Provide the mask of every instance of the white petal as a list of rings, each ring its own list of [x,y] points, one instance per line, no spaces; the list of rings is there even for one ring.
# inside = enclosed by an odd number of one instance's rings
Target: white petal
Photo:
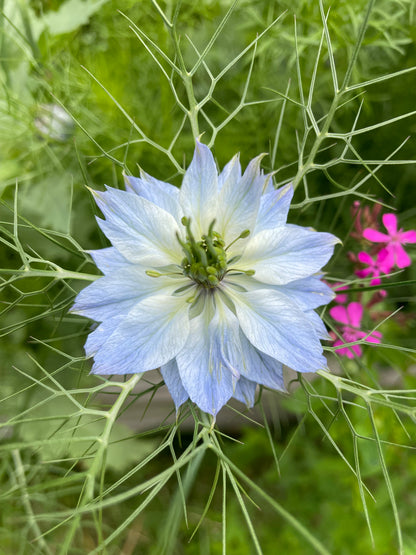
[[[301,279],[316,273],[327,263],[333,252],[334,246],[339,240],[331,234],[312,231],[301,227],[288,225],[279,228],[263,230],[250,239],[247,243],[241,259],[236,267],[246,270],[255,270],[255,279],[268,284],[282,285],[294,280]]]
[[[103,374],[121,374],[142,372],[156,368],[170,361],[184,345],[189,333],[189,304],[181,297],[162,295],[156,295],[145,299],[136,305],[122,321],[95,356],[94,373]]]
[[[105,216],[105,221],[98,219],[98,223],[105,234],[125,258],[131,262],[156,267],[165,266],[172,263],[178,264],[184,255],[175,234],[179,232],[179,227],[171,214],[144,198],[134,194],[114,189],[110,189],[103,193],[94,191],[97,203]]]
[[[241,293],[229,290],[228,293],[234,301],[238,319],[242,330],[247,338],[254,347],[273,358],[299,372],[313,372],[326,367],[326,359],[322,355],[322,347],[314,329],[309,320],[294,302],[277,291],[268,289]]]
[[[215,217],[217,204],[217,185],[218,175],[214,159],[211,152],[208,147],[197,141],[193,159],[185,173],[182,185],[180,191],[180,203],[182,207],[183,213],[186,217],[191,218],[192,230],[198,240],[201,235],[207,233],[210,224]]]

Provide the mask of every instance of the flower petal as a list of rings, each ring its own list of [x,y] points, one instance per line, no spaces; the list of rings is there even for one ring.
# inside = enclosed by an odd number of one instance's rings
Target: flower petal
[[[255,279],[268,284],[282,285],[292,281],[304,278],[316,273],[327,263],[333,252],[334,246],[339,240],[331,234],[313,231],[297,226],[288,225],[280,228],[261,231],[249,240],[241,258],[237,265],[239,269],[248,270],[255,270]]]
[[[362,263],[369,265],[373,265],[374,262],[372,257],[366,252],[364,251],[362,251],[358,253],[358,260]]]
[[[235,387],[233,397],[243,403],[248,407],[253,407],[255,399],[255,395],[257,384],[241,376]]]
[[[322,347],[310,322],[298,306],[286,296],[274,290],[263,289],[242,293],[232,292],[232,297],[234,301],[237,315],[241,328],[247,338],[254,347],[273,358],[299,372],[314,372],[327,366],[326,360],[322,353]]]
[[[87,358],[94,356],[107,340],[113,333],[122,321],[123,317],[122,315],[118,315],[110,319],[109,319],[95,327],[93,331],[89,333],[84,348]]]
[[[403,232],[402,231],[399,235],[400,241],[402,244],[411,243],[416,243],[416,231],[412,230],[409,231]]]
[[[389,234],[391,236],[395,235],[397,232],[397,216],[393,213],[385,213],[387,214],[383,214],[382,219],[383,223]]]
[[[261,197],[260,205],[254,230],[253,231],[253,236],[260,231],[267,229],[272,229],[280,227],[286,224],[287,217],[291,201],[294,193],[292,184],[289,184],[276,190],[274,189]]]
[[[259,168],[261,160],[263,156],[261,155],[251,161],[239,182],[231,179],[232,175],[225,182],[218,196],[218,204],[216,218],[216,228],[225,240],[226,245],[233,241],[244,231],[253,229],[256,220],[264,185],[267,178],[261,174]]]
[[[160,371],[171,396],[175,404],[176,410],[190,397],[184,388],[181,380],[177,364],[175,358],[166,364],[161,366]]]
[[[345,306],[342,306],[339,305],[332,307],[329,311],[330,316],[335,320],[338,322],[345,324],[349,324],[349,320],[347,310]]]
[[[394,259],[396,264],[399,269],[404,268],[410,266],[412,262],[411,259],[404,249],[400,244],[391,244],[388,248],[390,252],[394,254]]]
[[[147,296],[163,292],[167,295],[190,281],[186,278],[175,280],[164,276],[153,278],[146,275],[144,268],[138,265],[125,264],[121,267],[117,267],[114,271],[96,280],[81,291],[78,295],[70,312],[88,317],[100,322],[120,314],[125,315],[136,305]]]
[[[363,232],[363,237],[368,240],[372,242],[379,242],[386,243],[390,241],[390,236],[380,232],[372,228],[366,228]]]
[[[193,159],[185,173],[182,185],[180,191],[180,203],[182,207],[183,213],[186,217],[191,218],[192,229],[196,237],[201,237],[202,234],[207,233],[210,224],[216,215],[217,202],[217,186],[218,174],[213,156],[209,148],[205,145],[197,141]]]
[[[354,327],[359,329],[361,325],[361,321],[363,313],[363,307],[361,303],[357,302],[352,302],[347,305],[346,309],[348,314],[348,318],[350,325]]]
[[[293,281],[281,286],[275,286],[276,288],[296,302],[302,310],[310,310],[329,303],[334,299],[335,295],[334,291],[324,282],[322,280],[320,275],[314,275],[309,277]]]
[[[282,391],[286,391],[283,378],[283,367],[280,362],[255,348],[248,340],[240,329],[240,339],[242,359],[241,374],[248,379],[270,388]]]
[[[229,181],[232,183],[237,183],[241,178],[241,167],[239,159],[239,154],[236,154],[226,165],[221,172],[218,177],[218,191],[221,191],[225,183]]]
[[[171,214],[144,198],[134,194],[114,189],[110,189],[105,192],[92,191],[98,204],[106,219],[105,221],[98,219],[98,223],[105,234],[121,254],[130,262],[156,267],[165,266],[172,263],[177,264],[181,261],[183,254],[175,233],[179,232],[178,226]]]
[[[141,178],[125,175],[124,177],[127,188],[168,212],[179,222],[183,215],[182,215],[179,199],[179,189],[168,183],[160,181],[141,171]]]
[[[166,295],[156,295],[144,299],[133,308],[107,340],[95,356],[95,362],[92,372],[99,374],[121,374],[142,372],[156,368],[169,362],[183,348],[189,333],[189,304],[184,302],[182,298]]]
[[[232,328],[228,328],[226,321],[222,317],[217,309],[212,320],[209,309],[204,308],[203,312],[192,320],[192,328],[185,346],[177,355],[176,358],[182,383],[190,398],[205,412],[215,415],[233,395],[236,382],[240,376],[233,376],[230,366],[234,361],[229,361],[230,351],[236,348],[233,339],[236,331]]]
[[[101,249],[95,250],[91,250],[87,251],[93,259],[98,268],[105,274],[121,268],[129,263],[118,251],[115,247],[108,247]]]

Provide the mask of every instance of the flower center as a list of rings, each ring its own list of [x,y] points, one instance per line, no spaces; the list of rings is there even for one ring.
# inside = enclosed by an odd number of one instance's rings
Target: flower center
[[[178,235],[177,237],[179,242],[185,255],[181,263],[183,274],[191,279],[197,284],[207,288],[215,288],[223,278],[227,271],[227,256],[224,241],[219,233],[214,230],[215,219],[211,222],[207,234],[201,236],[201,240],[196,241],[192,233],[190,225],[191,222],[189,218],[183,217],[182,222],[186,229],[186,242],[182,241]]]

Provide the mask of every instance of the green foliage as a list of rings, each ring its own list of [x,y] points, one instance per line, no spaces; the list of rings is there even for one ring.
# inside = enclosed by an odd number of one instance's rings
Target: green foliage
[[[0,504],[0,543],[5,553],[266,553],[278,551],[290,553],[414,553],[415,501],[414,473],[415,367],[414,331],[415,265],[394,276],[388,297],[380,306],[384,343],[376,348],[366,347],[363,359],[344,362],[328,345],[332,373],[321,372],[315,381],[294,378],[291,395],[263,394],[257,407],[268,414],[261,425],[238,434],[240,444],[187,404],[172,425],[171,405],[166,407],[156,430],[139,433],[125,428],[126,413],[138,421],[150,412],[162,381],[138,389],[140,374],[122,382],[88,376],[89,363],[81,351],[90,323],[67,314],[77,290],[98,276],[86,250],[105,246],[94,222],[95,210],[85,187],[122,186],[122,169],[135,174],[139,168],[178,185],[198,135],[213,148],[220,167],[239,150],[244,163],[265,150],[265,170],[273,170],[276,185],[292,181],[297,191],[291,221],[331,231],[346,241],[328,268],[329,275],[354,287],[359,284],[345,256],[351,245],[349,205],[357,198],[367,203],[378,201],[401,212],[400,223],[407,229],[415,228],[414,147],[415,112],[413,96],[416,63],[414,9],[412,0],[341,0],[330,7],[319,2],[247,0],[238,2],[211,0],[172,2],[124,0],[116,3],[103,0],[0,0],[0,40],[0,285],[1,295]],[[194,435],[182,437],[179,429],[187,418],[195,423]],[[251,412],[240,413],[241,423],[252,420]]]

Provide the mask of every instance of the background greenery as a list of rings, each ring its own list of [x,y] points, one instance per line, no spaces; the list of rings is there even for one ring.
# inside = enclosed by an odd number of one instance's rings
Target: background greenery
[[[348,235],[351,229],[350,205],[357,197],[364,205],[380,200],[388,211],[397,210],[404,229],[416,229],[414,71],[402,71],[416,66],[415,6],[413,0],[377,0],[369,13],[366,0],[334,1],[325,24],[329,6],[316,1],[208,0],[159,3],[148,0],[0,0],[0,102],[1,338],[0,551],[6,553],[154,553],[249,554],[258,552],[359,554],[416,553],[416,464],[414,456],[415,384],[415,264],[390,280],[396,284],[381,308],[389,314],[401,307],[402,319],[389,318],[382,326],[384,348],[366,348],[363,360],[339,362],[343,378],[323,376],[310,383],[296,378],[298,388],[289,396],[271,394],[263,404],[268,416],[261,425],[249,426],[249,410],[231,439],[226,425],[213,432],[202,416],[194,413],[196,434],[181,433],[163,422],[153,432],[136,434],[118,419],[133,411],[138,420],[152,410],[152,396],[164,383],[148,383],[144,393],[135,393],[131,380],[110,385],[106,380],[88,375],[89,363],[83,359],[83,345],[91,323],[67,313],[77,291],[86,284],[78,273],[97,274],[85,250],[106,245],[94,222],[97,211],[86,187],[123,186],[122,171],[138,174],[139,169],[180,186],[181,176],[192,155],[196,123],[180,107],[188,107],[187,82],[173,67],[180,67],[179,48],[186,68],[193,68],[192,91],[198,101],[206,99],[197,117],[202,140],[212,146],[220,168],[239,150],[244,165],[260,152],[270,153],[263,161],[265,170],[276,170],[276,185],[293,179],[297,187],[291,221],[336,233],[344,242],[327,271],[336,279],[354,279],[346,251],[359,249]],[[351,68],[350,91],[344,91],[329,124],[333,137],[321,137],[315,160],[303,175],[301,165],[317,143],[309,115],[323,128],[334,105],[334,75],[341,85]],[[358,58],[353,65],[361,27],[369,15]],[[175,23],[177,47],[160,13]],[[402,145],[392,164],[377,165],[372,161],[388,159]],[[51,108],[64,107],[52,120]],[[179,421],[194,409],[186,406]],[[187,543],[203,515],[191,543]]]

